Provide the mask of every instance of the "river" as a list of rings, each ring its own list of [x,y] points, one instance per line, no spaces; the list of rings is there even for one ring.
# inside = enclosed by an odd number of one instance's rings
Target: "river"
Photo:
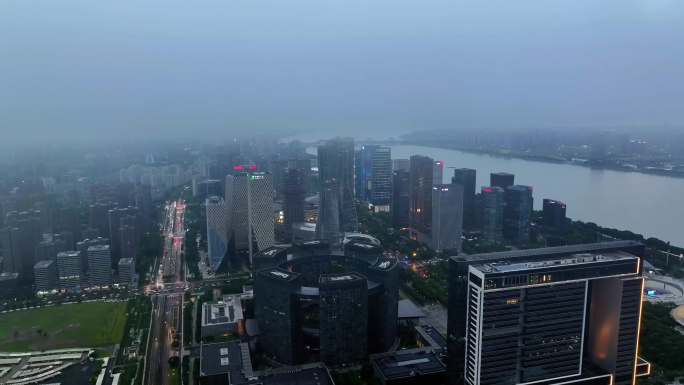
[[[397,145],[392,147],[392,158],[407,158],[415,154],[426,155],[445,163],[444,177],[445,183],[451,180],[452,171],[449,167],[477,169],[477,186],[489,185],[489,173],[502,171],[515,174],[515,184],[529,185],[534,187],[535,208],[540,209],[544,198],[561,200],[567,204],[567,215],[573,219],[594,222],[601,226],[628,230],[672,242],[673,245],[684,246],[684,179],[630,172],[594,169],[576,165],[551,163],[498,157],[452,150],[418,146]]]

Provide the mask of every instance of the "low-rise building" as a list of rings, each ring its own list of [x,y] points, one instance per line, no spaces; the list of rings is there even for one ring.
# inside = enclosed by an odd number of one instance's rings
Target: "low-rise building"
[[[240,295],[227,295],[223,297],[222,301],[210,303],[204,303],[202,309],[201,332],[202,337],[216,336],[228,334],[239,333],[241,334],[244,329],[244,318]]]
[[[371,361],[375,375],[382,385],[420,385],[443,384],[446,380],[446,367],[440,356],[440,352],[422,349],[412,349],[410,350],[405,350],[371,356]]]

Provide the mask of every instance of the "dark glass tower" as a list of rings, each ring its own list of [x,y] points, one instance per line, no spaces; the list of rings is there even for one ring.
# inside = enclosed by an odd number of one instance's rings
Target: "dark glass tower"
[[[530,239],[530,231],[531,217],[533,206],[532,187],[516,185],[506,188],[505,193],[504,226],[503,229],[505,238],[515,244],[523,245],[529,243]]]
[[[425,156],[415,155],[410,158],[410,187],[409,194],[410,200],[409,213],[410,227],[414,236],[424,238],[429,237],[432,217],[432,192],[434,165],[433,159]]]
[[[269,356],[287,364],[297,364],[301,359],[300,345],[301,335],[300,327],[297,317],[293,316],[297,313],[298,301],[295,294],[299,288],[300,274],[277,268],[261,270],[257,275],[254,288],[255,304],[255,315],[258,320],[261,333],[260,342],[261,349]]]
[[[404,228],[409,226],[409,209],[410,205],[409,201],[410,193],[410,174],[408,171],[400,170],[393,171],[392,196],[392,205],[391,210],[393,225],[398,228]]]
[[[466,168],[454,169],[454,175],[452,178],[452,184],[457,184],[463,186],[463,194],[464,228],[469,229],[475,228],[477,224],[477,212],[475,196],[476,192],[476,170]]]
[[[490,186],[495,187],[507,188],[514,185],[514,174],[507,173],[503,172],[497,173],[490,173]]]
[[[316,239],[327,241],[335,246],[341,238],[340,203],[340,190],[338,187],[337,181],[333,179],[323,182],[321,187],[319,209],[319,215],[318,222],[316,226]]]
[[[304,174],[299,168],[292,168],[287,170],[285,178],[284,202],[285,228],[286,238],[288,242],[291,241],[292,233],[292,224],[304,221],[304,205],[305,193]]]
[[[355,363],[363,360],[367,357],[368,319],[368,290],[366,278],[359,273],[352,273],[324,275],[320,276],[319,286],[320,294],[320,356],[322,361],[331,364],[337,365],[345,363]]]
[[[347,232],[358,230],[358,223],[356,210],[354,200],[354,141],[350,138],[336,138],[328,141],[324,144],[318,147],[318,159],[319,177],[321,182],[321,186],[331,186],[332,181],[337,187],[338,191],[337,195],[339,200],[338,209],[338,214],[340,227],[340,231]],[[327,214],[322,212],[318,221],[325,223],[330,220],[324,216],[329,214]]]
[[[459,252],[461,247],[463,220],[463,195],[462,186],[453,184],[438,184],[433,186],[432,197],[432,209],[433,207],[431,234],[432,248],[437,251],[453,250]]]
[[[543,221],[545,226],[559,230],[563,229],[565,225],[567,220],[566,215],[566,207],[565,203],[558,201],[550,199],[543,199]]]
[[[498,187],[483,187],[481,191],[481,222],[482,226],[481,237],[483,242],[493,244],[502,242],[503,238],[503,223],[505,203],[504,189]]]

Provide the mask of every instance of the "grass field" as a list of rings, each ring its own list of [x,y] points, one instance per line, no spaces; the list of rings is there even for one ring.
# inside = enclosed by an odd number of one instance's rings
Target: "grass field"
[[[12,312],[0,315],[0,352],[14,352],[44,350],[74,347],[92,348],[112,345],[120,343],[126,322],[127,302],[89,302],[80,304],[72,304]]]

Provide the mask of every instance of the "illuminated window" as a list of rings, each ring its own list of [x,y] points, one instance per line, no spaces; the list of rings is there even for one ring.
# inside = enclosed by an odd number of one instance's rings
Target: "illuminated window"
[[[506,304],[510,305],[514,305],[519,303],[519,299],[517,298],[510,298],[506,300]]]

